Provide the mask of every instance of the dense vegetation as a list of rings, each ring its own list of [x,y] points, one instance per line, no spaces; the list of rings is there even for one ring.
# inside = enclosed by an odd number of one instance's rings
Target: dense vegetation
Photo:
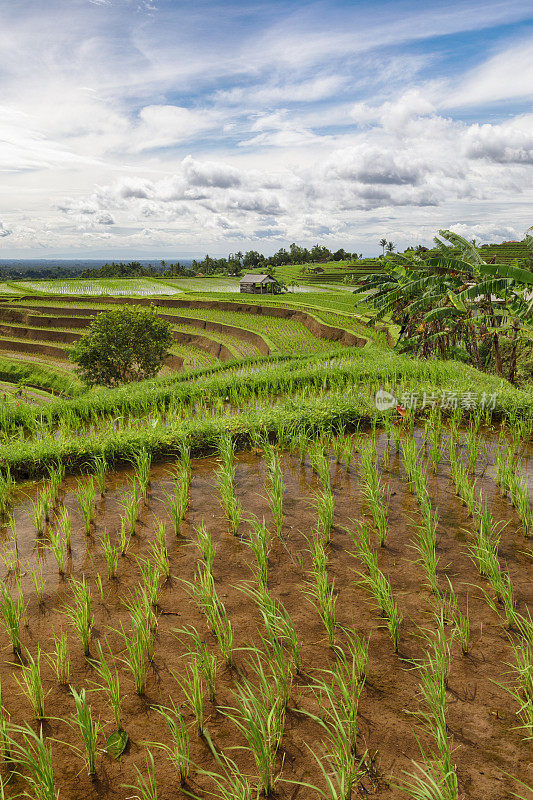
[[[412,252],[389,256],[384,274],[370,276],[361,282],[358,292],[370,293],[377,312],[376,319],[392,313],[394,320],[401,324],[399,339],[402,349],[422,357],[456,358],[474,364],[479,368],[507,377],[511,383],[515,382],[521,369],[530,367],[533,342],[533,273],[517,264],[486,263],[471,243],[449,231],[440,231],[441,239],[436,239],[437,249],[433,254]],[[533,238],[529,237],[525,243],[533,255]],[[530,381],[532,375],[521,375]]]

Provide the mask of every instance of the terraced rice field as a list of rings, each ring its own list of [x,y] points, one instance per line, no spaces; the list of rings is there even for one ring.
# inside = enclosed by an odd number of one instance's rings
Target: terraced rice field
[[[239,305],[238,310],[224,309],[214,303],[203,308],[162,308],[160,313],[173,323],[175,342],[171,353],[179,359],[176,363],[187,369],[205,367],[217,358],[224,360],[256,357],[270,353],[318,353],[330,350],[333,343],[310,331],[299,318],[284,318],[246,312],[246,305]],[[43,299],[26,297],[21,303],[5,304],[0,310],[0,350],[13,357],[17,354],[33,354],[38,359],[47,358],[68,362],[67,348],[83,334],[90,317],[90,312],[96,313],[109,307],[106,303],[81,298],[77,302],[53,297]],[[319,310],[315,318],[330,325],[353,331],[359,336],[366,331],[361,323],[351,315]]]
[[[56,467],[44,482],[4,487],[4,587],[0,596],[3,753],[9,745],[17,770],[5,788],[8,799],[23,791],[32,775],[24,748],[36,747],[54,793],[72,800],[142,796],[142,780],[157,786],[157,798],[257,797],[258,793],[279,798],[310,797],[356,798],[362,796],[399,800],[414,784],[446,786],[449,792],[427,796],[492,800],[526,794],[530,780],[531,692],[523,668],[531,663],[531,507],[517,502],[524,475],[533,474],[529,426],[513,425],[500,440],[474,420],[464,426],[456,414],[447,428],[435,412],[423,428],[390,419],[386,426],[351,434],[322,427],[309,434],[303,429],[286,430],[275,446],[258,431],[251,450],[238,452],[220,428],[210,457],[193,458],[184,439],[173,459],[155,462],[141,445],[130,451],[133,464],[114,469],[100,457],[86,463],[85,474],[65,477]]]

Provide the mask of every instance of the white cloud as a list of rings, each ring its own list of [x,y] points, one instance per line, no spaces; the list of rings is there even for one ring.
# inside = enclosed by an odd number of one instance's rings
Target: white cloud
[[[491,57],[479,66],[471,70],[459,83],[456,88],[443,97],[441,103],[443,107],[452,108],[470,106],[479,106],[500,101],[508,101],[512,98],[522,98],[529,99],[533,98],[533,37],[520,42],[514,43]]]

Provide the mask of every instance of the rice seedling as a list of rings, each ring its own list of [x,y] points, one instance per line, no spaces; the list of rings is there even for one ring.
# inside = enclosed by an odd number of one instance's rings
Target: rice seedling
[[[71,606],[66,606],[64,612],[74,628],[79,637],[82,644],[84,655],[88,658],[90,654],[90,647],[94,618],[91,609],[91,591],[88,585],[84,574],[80,581],[70,577],[70,585],[73,595],[74,604]]]
[[[233,629],[224,605],[219,599],[215,589],[212,573],[203,565],[196,572],[194,582],[184,582],[198,606],[205,615],[212,631],[216,638],[227,665],[232,667],[233,661],[233,642],[234,636]]]
[[[250,537],[248,543],[255,557],[255,563],[252,568],[257,580],[262,584],[266,586],[268,577],[268,561],[271,548],[271,542],[270,533],[266,527],[264,517],[261,524],[257,519],[251,519],[251,528]]]
[[[432,593],[437,596],[439,595],[439,588],[437,571],[439,559],[436,554],[436,532],[438,521],[438,511],[432,511],[430,506],[425,506],[426,511],[423,515],[423,523],[416,528],[416,541],[411,544],[418,554],[417,562],[423,567],[426,577],[426,581],[429,588]]]
[[[29,572],[35,591],[39,607],[45,606],[45,582],[42,561],[39,559],[34,569],[30,570]]]
[[[14,515],[11,513],[9,513],[8,518],[8,525],[11,533],[11,537],[13,541],[15,553],[15,569],[18,573],[20,566],[20,559],[18,541],[18,535],[16,521]],[[10,571],[8,568],[8,572]]]
[[[29,511],[30,517],[34,525],[37,537],[39,538],[43,535],[45,527],[45,514],[42,497],[40,494],[35,501],[31,500],[31,506]]]
[[[63,505],[60,509],[58,517],[58,525],[61,536],[65,544],[66,550],[70,555],[72,548],[71,539],[72,541],[72,532],[69,513],[67,509]]]
[[[139,644],[143,646],[146,654],[146,658],[150,663],[153,659],[155,648],[157,625],[157,619],[152,605],[145,589],[141,588],[128,600],[123,601],[130,614],[132,629]]]
[[[181,531],[181,525],[187,509],[189,500],[189,473],[182,469],[177,473],[173,494],[165,493],[163,502],[168,512],[171,521],[173,525],[176,536],[179,536]]]
[[[57,680],[60,685],[68,685],[70,680],[70,658],[68,646],[68,642],[66,634],[61,629],[59,636],[54,636],[55,652],[47,656],[48,661],[55,673]]]
[[[126,650],[122,660],[133,676],[136,693],[140,696],[145,695],[148,666],[149,661],[146,649],[145,637],[143,633],[142,627],[134,624],[131,635],[127,634],[122,627],[118,632],[123,638]]]
[[[146,448],[141,448],[135,455],[132,460],[135,468],[135,476],[140,486],[143,501],[146,505],[148,495],[148,491],[151,484],[151,455]]]
[[[50,549],[56,561],[59,575],[63,576],[65,573],[67,557],[67,551],[64,539],[60,528],[52,526],[49,530]]]
[[[119,556],[119,548],[113,545],[111,542],[107,529],[106,528],[101,536],[101,541],[105,560],[107,565],[109,578],[114,579],[117,577],[117,573]]]
[[[326,489],[330,487],[331,479],[329,463],[324,452],[324,441],[319,438],[309,449],[310,462],[314,472],[317,474],[322,486]]]
[[[334,496],[330,487],[325,488],[319,488],[314,494],[314,499],[313,504],[316,510],[323,537],[326,544],[329,544],[331,539],[331,532],[334,516]]]
[[[327,570],[327,558],[324,550],[320,542],[315,537],[315,545],[313,557],[314,563],[312,578],[308,583],[305,592],[317,608],[327,633],[329,646],[333,646],[335,641],[336,619],[335,611],[337,599],[334,588],[334,582],[328,583]]]
[[[197,536],[196,540],[194,543],[201,555],[204,563],[209,573],[212,573],[216,551],[216,547],[213,543],[210,535],[203,522],[195,528]]]
[[[437,474],[438,469],[443,457],[446,448],[444,439],[442,435],[442,429],[441,425],[436,426],[432,425],[429,427],[428,434],[429,446],[428,448],[429,458],[432,468],[433,474]]]
[[[335,456],[335,463],[340,465],[344,451],[345,433],[345,427],[343,424],[339,429],[337,435],[332,438],[331,443],[333,451]]]
[[[389,490],[383,490],[379,473],[377,455],[375,445],[370,442],[360,448],[360,468],[363,497],[372,514],[379,536],[381,546],[385,546],[389,532],[388,521],[385,509],[389,504]]]
[[[84,522],[86,536],[90,534],[91,526],[94,522],[96,493],[93,479],[91,478],[85,482],[81,481],[78,482],[78,488],[74,493],[77,500],[82,518]]]
[[[217,764],[222,768],[223,774],[202,770],[198,771],[203,775],[209,778],[213,781],[216,793],[212,792],[212,796],[216,797],[220,800],[254,800],[256,793],[253,788],[248,779],[241,771],[235,762],[223,753],[217,752],[206,729],[204,736]]]
[[[10,755],[10,738],[8,730],[10,715],[2,703],[2,696],[1,685],[0,687],[0,754],[3,758],[5,762],[9,761]],[[0,798],[2,797],[0,793]]]
[[[272,449],[267,455],[267,469],[269,482],[267,488],[267,497],[273,518],[277,533],[280,537],[282,531],[283,519],[283,499],[285,491],[285,485],[278,455]]]
[[[170,563],[168,551],[166,543],[166,532],[164,524],[158,520],[155,531],[156,541],[151,543],[150,550],[151,559],[155,567],[160,573],[164,575],[166,581],[170,580]]]
[[[49,522],[51,513],[55,504],[56,496],[56,490],[50,481],[49,483],[45,483],[40,492],[40,500],[45,523]]]
[[[216,477],[219,488],[221,503],[230,524],[231,532],[237,536],[242,513],[242,507],[235,497],[234,488],[235,467],[234,464],[234,443],[229,435],[223,435],[219,441],[219,451],[220,465],[216,473]]]
[[[93,475],[100,495],[103,499],[106,493],[106,485],[105,480],[108,467],[106,459],[104,455],[96,455],[93,459]]]
[[[171,763],[177,770],[181,786],[186,785],[190,769],[190,762],[189,758],[190,750],[190,740],[188,728],[180,712],[176,707],[173,700],[171,700],[172,708],[160,706],[155,706],[154,710],[160,714],[167,724],[171,738],[171,746],[160,742],[148,742],[150,746],[158,748],[164,751],[167,755]]]
[[[145,559],[138,557],[136,559],[139,569],[141,579],[141,583],[145,593],[150,603],[154,608],[158,607],[161,591],[161,587],[160,582],[161,578],[161,574],[159,570],[149,559]]]
[[[369,638],[360,637],[357,632],[344,629],[347,640],[349,654],[351,657],[351,669],[355,671],[358,676],[359,683],[363,683],[366,679],[368,669],[369,653]],[[335,648],[335,653],[343,665],[348,664],[347,657],[343,649],[338,644]]]
[[[135,784],[130,784],[124,785],[124,788],[135,790],[136,794],[133,796],[141,800],[157,800],[158,796],[158,792],[155,769],[155,765],[152,753],[149,750],[146,756],[146,775],[144,775],[137,765],[133,765],[137,775]]]
[[[14,655],[20,657],[21,653],[21,623],[24,612],[24,606],[21,589],[19,585],[18,598],[17,602],[14,601],[9,590],[3,581],[0,582],[0,611],[3,623],[10,640]]]
[[[236,707],[223,709],[223,713],[231,720],[244,736],[256,766],[260,786],[265,796],[269,796],[273,792],[275,784],[275,764],[276,754],[281,742],[284,725],[284,715],[281,709],[272,704],[272,697],[264,695],[262,691],[245,679],[235,690],[234,695],[236,702]]]
[[[41,720],[45,718],[45,699],[48,693],[45,693],[42,683],[40,665],[40,660],[41,654],[39,646],[37,650],[36,660],[26,649],[26,663],[21,662],[21,678],[15,677],[18,684],[30,702],[37,720]]]
[[[56,789],[52,764],[51,750],[45,744],[41,727],[38,734],[33,731],[28,724],[22,725],[16,725],[10,724],[8,729],[9,751],[9,758],[12,772],[25,781],[27,788],[24,796],[36,800],[58,800],[60,789]]]
[[[123,730],[121,716],[121,702],[119,678],[118,671],[115,664],[113,669],[111,669],[105,658],[100,641],[97,644],[97,658],[90,662],[101,681],[97,686],[102,691],[106,694],[114,716],[116,725],[117,731],[121,732]]]
[[[342,698],[339,705],[332,691],[331,687],[324,682],[318,685],[319,692],[319,704],[324,718],[306,711],[301,711],[320,726],[329,740],[332,750],[325,758],[328,768],[327,770],[316,754],[312,751],[324,775],[328,789],[328,793],[322,793],[325,797],[329,796],[331,800],[351,800],[354,787],[359,783],[364,773],[363,766],[366,753],[358,760],[355,756],[355,741],[354,736],[357,730],[357,712],[359,693],[352,699],[347,698],[350,706],[350,714],[355,707],[355,720],[343,717],[344,700]],[[327,705],[322,699],[325,694],[327,698]]]
[[[172,673],[175,679],[180,686],[185,696],[190,709],[193,714],[195,719],[198,736],[202,737],[204,730],[204,694],[202,676],[202,672],[197,654],[193,654],[188,665],[182,675],[181,679],[174,673]]]
[[[119,539],[120,551],[121,556],[124,557],[126,556],[131,540],[131,534],[128,533],[126,524],[124,519],[122,516],[120,526],[117,533]]]
[[[481,437],[477,435],[477,431],[475,425],[471,424],[467,432],[465,442],[468,458],[468,471],[473,474],[474,474],[479,458],[481,452],[483,452],[483,443]]]
[[[428,643],[423,661],[416,663],[420,678],[419,689],[427,708],[414,712],[436,744],[438,755],[431,764],[432,774],[436,776],[437,785],[444,791],[446,800],[459,800],[457,777],[452,757],[452,748],[446,723],[446,688],[451,659],[449,646],[446,639],[443,609],[435,618],[437,627],[435,635],[423,633]]]
[[[15,481],[12,477],[9,465],[0,472],[0,518],[4,518],[11,506],[11,499],[12,491],[15,485]]]
[[[468,594],[466,601],[466,610],[464,615],[459,608],[457,598],[449,577],[448,584],[449,588],[447,592],[441,596],[441,606],[447,620],[450,623],[454,626],[454,636],[456,636],[460,643],[462,652],[464,655],[468,654],[471,635],[470,626],[469,603]]]
[[[196,660],[207,686],[208,693],[208,697],[211,702],[215,702],[215,687],[218,664],[216,656],[210,652],[208,647],[202,641],[196,628],[189,626],[181,629],[176,632],[186,635],[190,639],[191,645],[189,652]]]
[[[398,650],[402,616],[395,601],[390,583],[381,571],[377,565],[377,561],[369,543],[367,530],[364,526],[360,526],[358,537],[353,537],[360,557],[367,568],[368,575],[357,571],[360,580],[360,584],[367,589],[376,603],[381,613],[386,619],[386,623],[396,653]]]
[[[140,503],[141,499],[137,482],[133,481],[131,484],[131,490],[123,493],[120,503],[124,510],[124,514],[122,518],[122,522],[126,532],[130,537],[135,535],[135,527],[139,518],[140,510]]]
[[[531,487],[529,481],[524,479],[518,467],[515,467],[509,478],[508,484],[509,488],[509,494],[513,505],[516,509],[522,523],[524,536],[529,537],[533,531],[533,509],[531,501]]]
[[[515,458],[516,454],[513,449],[509,446],[504,447],[503,444],[497,448],[495,460],[495,465],[496,481],[500,487],[503,494],[506,495],[510,493],[510,486],[515,467]]]
[[[412,761],[417,772],[413,772],[403,771],[406,777],[401,784],[395,784],[396,788],[405,793],[413,800],[453,800],[454,796],[450,795],[448,783],[452,778],[452,774],[447,775],[443,775],[439,766],[432,762],[422,749],[423,764]]]
[[[74,723],[79,729],[81,735],[83,747],[80,751],[83,755],[88,775],[92,776],[96,774],[96,760],[98,735],[101,727],[99,720],[93,720],[91,707],[87,704],[86,700],[85,689],[81,689],[79,693],[71,686],[71,692],[74,699],[75,707]]]

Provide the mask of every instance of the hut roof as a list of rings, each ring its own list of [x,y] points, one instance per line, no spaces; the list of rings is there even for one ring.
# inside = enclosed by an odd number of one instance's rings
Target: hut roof
[[[255,274],[251,273],[245,275],[240,279],[240,283],[278,283],[275,279],[266,274]]]

